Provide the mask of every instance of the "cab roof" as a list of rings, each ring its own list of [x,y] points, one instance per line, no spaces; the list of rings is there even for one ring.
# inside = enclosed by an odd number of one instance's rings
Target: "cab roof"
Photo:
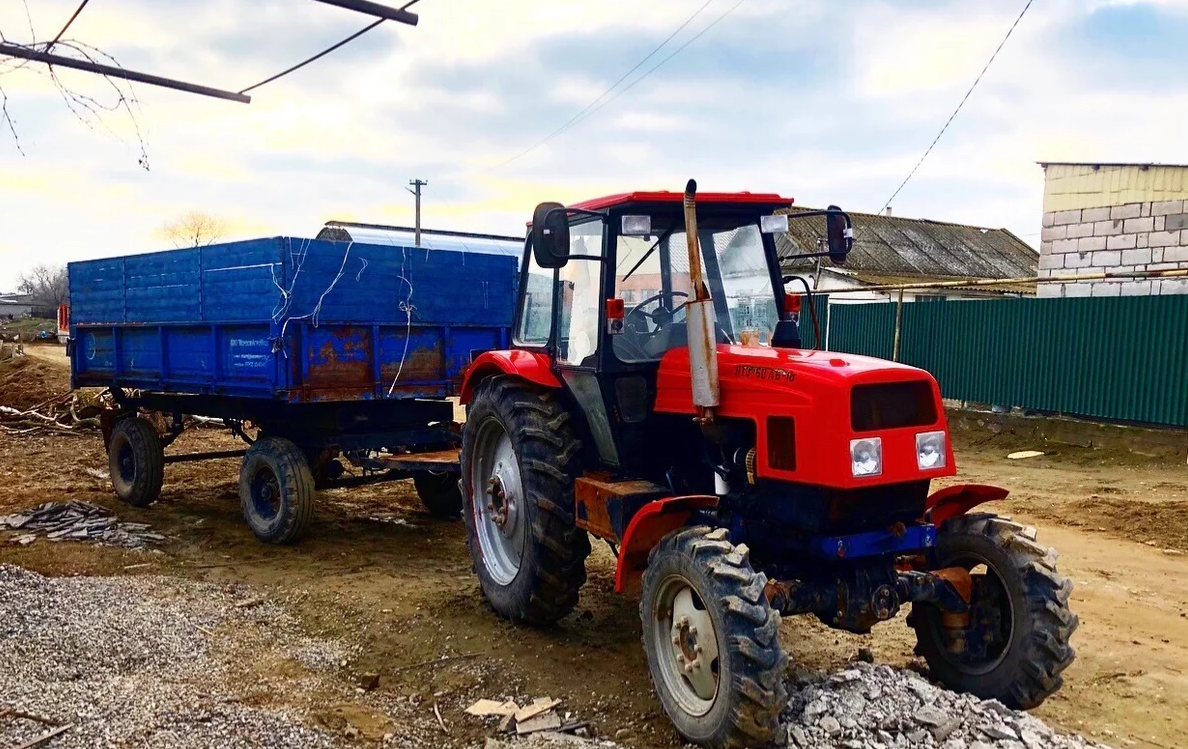
[[[610,209],[633,203],[671,203],[682,204],[684,195],[680,192],[662,191],[647,191],[617,194],[585,201],[569,206],[573,208],[594,211]],[[795,199],[772,193],[753,193],[744,191],[729,193],[699,192],[696,197],[698,204],[747,204],[777,208],[791,206]]]

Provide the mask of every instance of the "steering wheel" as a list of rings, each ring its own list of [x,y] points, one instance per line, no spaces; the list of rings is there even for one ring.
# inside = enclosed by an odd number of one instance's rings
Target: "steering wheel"
[[[635,314],[650,320],[655,327],[652,331],[636,331],[639,335],[649,337],[656,335],[663,327],[671,324],[676,314],[688,304],[688,294],[681,291],[660,292],[643,300],[634,306],[626,315],[624,319],[624,327],[628,327],[627,323]],[[679,296],[687,300],[674,309],[670,309],[664,305],[662,300],[668,296]],[[643,306],[661,301],[656,310],[651,312],[645,311]]]

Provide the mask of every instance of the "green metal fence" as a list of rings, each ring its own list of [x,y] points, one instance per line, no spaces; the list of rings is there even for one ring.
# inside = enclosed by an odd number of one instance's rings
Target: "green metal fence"
[[[953,300],[938,303],[903,303],[898,360],[930,371],[938,380],[944,397],[1090,417],[1174,426],[1188,426],[1188,295],[1140,297],[1052,299]],[[817,300],[820,325],[830,350],[893,358],[897,305],[893,303],[847,304]],[[806,345],[812,345],[813,334],[806,333]],[[802,329],[808,331],[812,324],[802,321]]]

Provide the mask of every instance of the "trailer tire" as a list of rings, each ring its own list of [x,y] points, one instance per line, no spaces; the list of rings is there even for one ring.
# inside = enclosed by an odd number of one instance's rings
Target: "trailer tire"
[[[746,545],[732,545],[726,530],[698,526],[680,529],[668,535],[651,551],[644,575],[640,612],[643,628],[643,642],[654,689],[678,732],[686,741],[716,749],[767,745],[777,737],[779,715],[788,701],[783,679],[789,661],[777,638],[781,617],[770,605],[765,594],[766,576],[751,569]]]
[[[464,511],[473,565],[485,596],[498,614],[514,621],[536,624],[553,623],[573,611],[586,578],[585,561],[591,550],[587,533],[574,524],[574,480],[580,470],[578,454],[582,445],[573,432],[572,415],[551,391],[510,376],[494,376],[481,381],[469,406],[461,453]],[[495,491],[504,491],[497,509]]]
[[[463,502],[457,474],[453,473],[443,473],[421,472],[414,475],[413,482],[419,497],[427,510],[435,517],[445,519],[455,519],[461,514]]]
[[[926,660],[933,678],[950,688],[987,699],[993,698],[1014,709],[1033,709],[1062,686],[1062,671],[1073,662],[1076,653],[1068,641],[1080,622],[1068,605],[1073,583],[1055,571],[1056,552],[1036,542],[1035,530],[990,514],[974,514],[948,519],[938,531],[933,568],[986,565],[986,575],[974,575],[973,619],[989,629],[988,655],[979,660],[953,653],[947,648],[940,609],[930,605],[915,605],[907,620],[917,633],[916,653]],[[982,609],[978,609],[979,600],[991,601]]]
[[[163,484],[164,464],[164,448],[161,438],[154,425],[144,418],[132,417],[123,419],[114,425],[108,447],[109,472],[115,492],[121,500],[135,507],[147,507],[158,499]]]
[[[307,532],[312,520],[315,491],[314,479],[304,453],[292,442],[284,438],[271,437],[257,440],[248,450],[241,465],[239,489],[242,510],[247,523],[257,538],[266,543],[283,544],[295,542]]]

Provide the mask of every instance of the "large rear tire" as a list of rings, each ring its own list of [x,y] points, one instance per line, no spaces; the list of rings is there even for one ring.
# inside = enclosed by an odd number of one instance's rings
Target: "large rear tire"
[[[241,466],[239,490],[242,511],[249,526],[258,539],[266,543],[285,544],[299,540],[308,530],[312,520],[315,491],[315,481],[304,453],[297,445],[287,439],[271,437],[257,440],[248,450]]]
[[[586,581],[585,560],[590,552],[589,536],[574,524],[574,480],[579,470],[578,454],[580,446],[571,426],[572,417],[553,392],[509,376],[494,376],[481,382],[468,409],[461,454],[464,512],[473,564],[484,594],[497,613],[512,620],[536,624],[549,624],[567,615],[577,605],[579,590]]]
[[[154,425],[147,420],[139,417],[131,417],[115,423],[108,446],[109,474],[116,494],[123,501],[133,506],[143,508],[158,500],[163,483],[164,463],[164,448],[160,437]]]
[[[907,621],[917,631],[916,653],[926,660],[933,678],[950,688],[997,700],[1017,710],[1036,707],[1062,686],[1061,673],[1076,657],[1069,640],[1079,621],[1067,606],[1073,583],[1055,571],[1056,552],[1037,543],[1035,530],[987,513],[950,518],[939,529],[933,566],[938,569],[959,566],[974,571],[970,618],[967,626],[945,629],[942,612],[933,605],[915,605]]]
[[[716,749],[767,745],[778,733],[778,716],[788,701],[782,678],[789,662],[777,639],[781,615],[771,608],[764,592],[766,576],[751,569],[746,545],[732,546],[725,530],[700,526],[682,529],[669,534],[652,550],[643,579],[643,594],[640,606],[645,651],[655,691],[678,732],[689,742]]]

